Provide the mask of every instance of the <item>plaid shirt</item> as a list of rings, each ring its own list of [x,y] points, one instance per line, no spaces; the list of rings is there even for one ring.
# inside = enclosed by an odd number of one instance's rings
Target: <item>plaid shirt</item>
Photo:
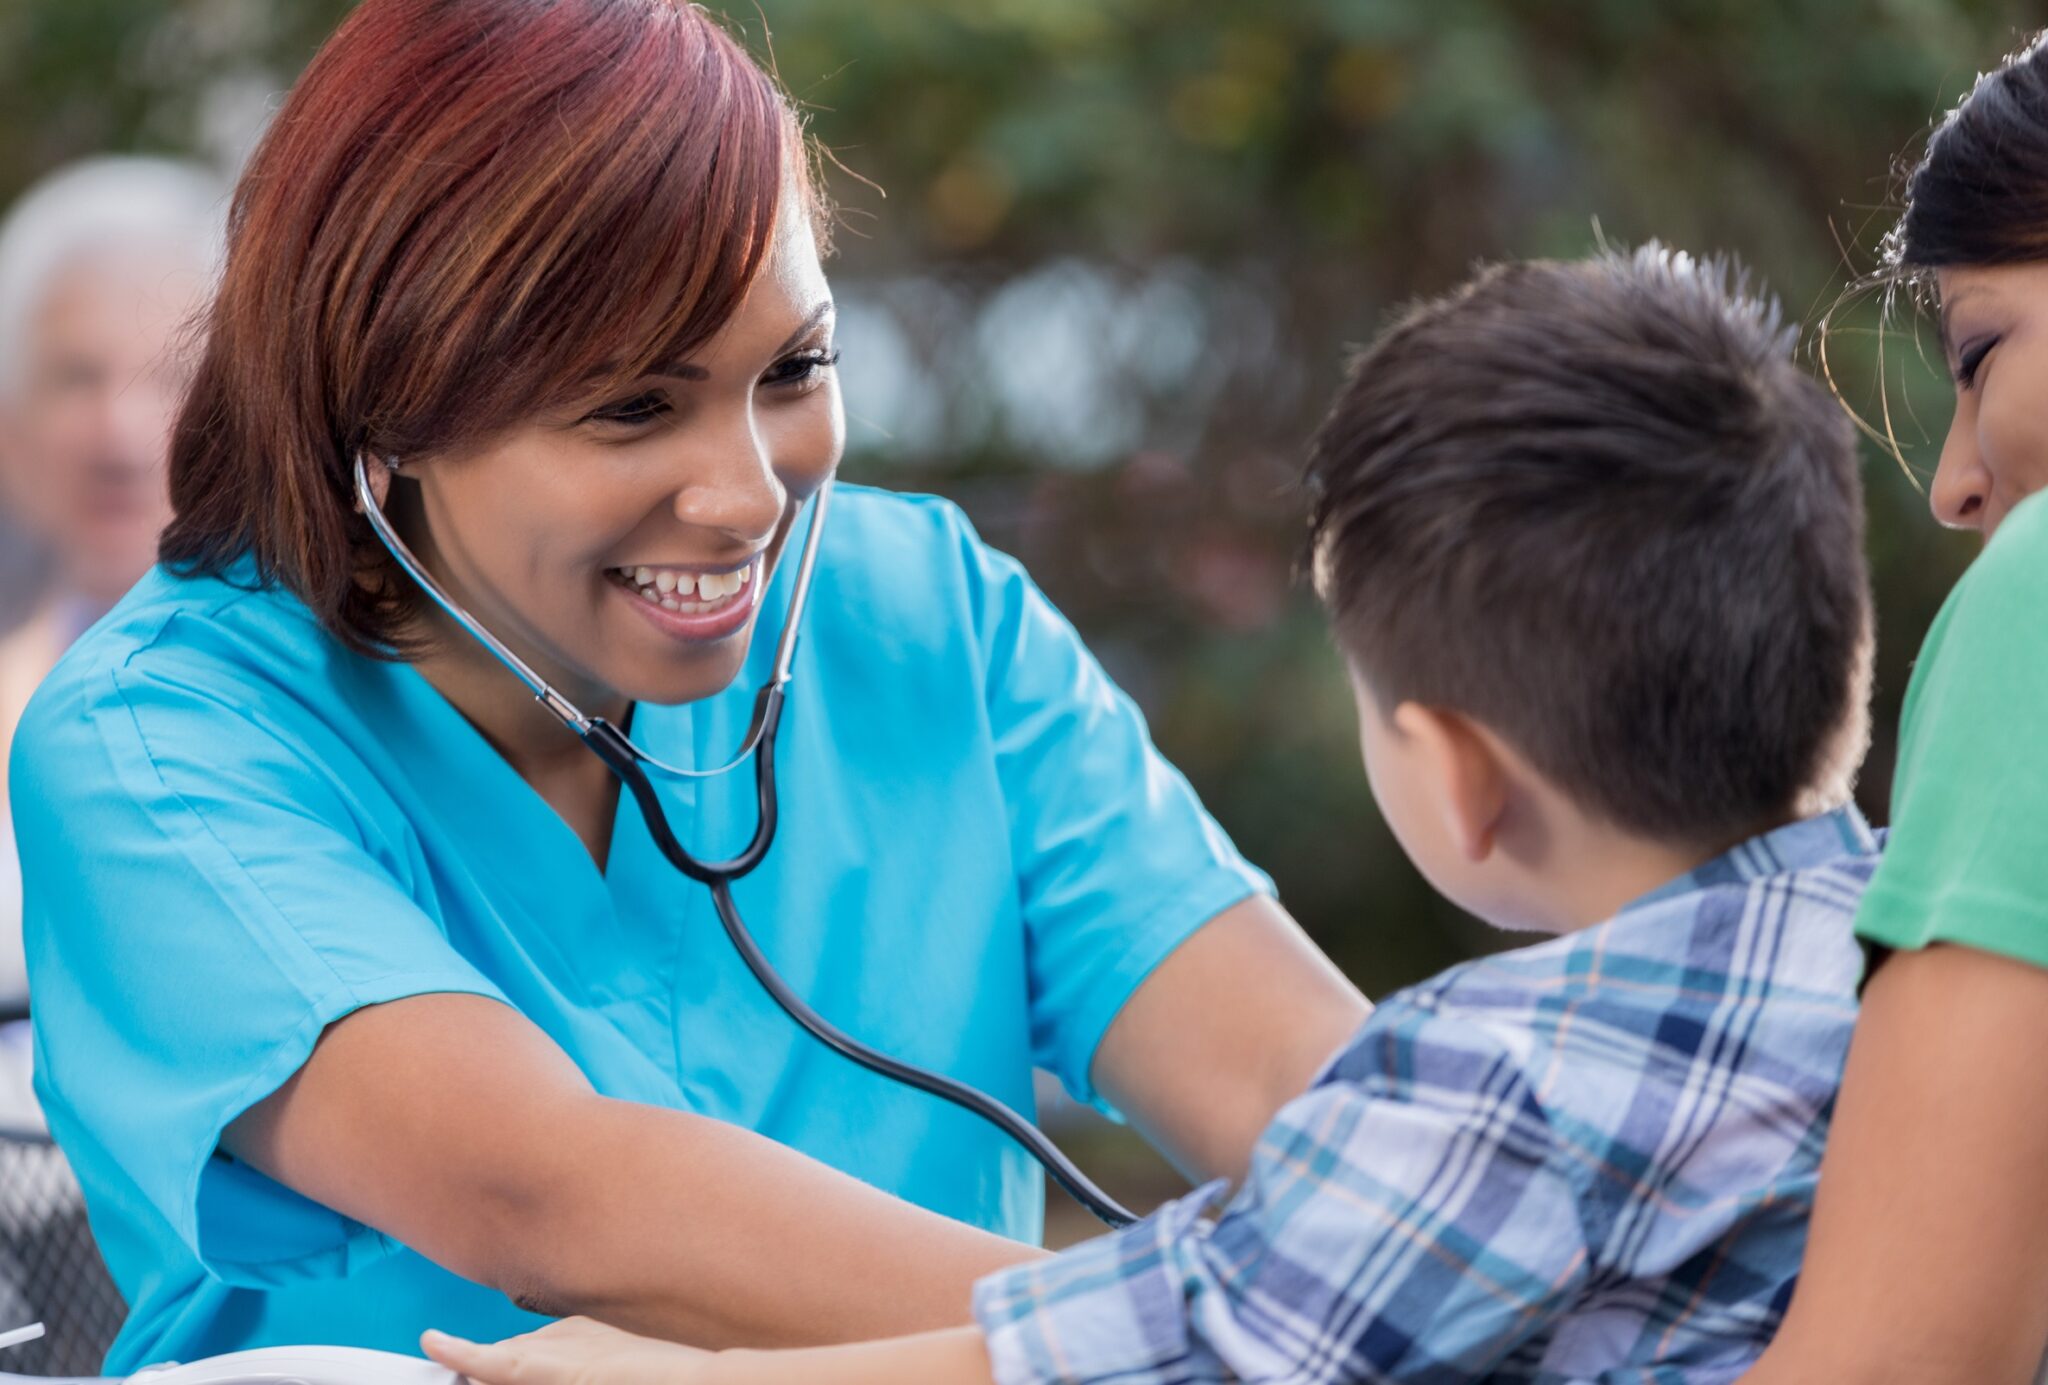
[[[1759,1353],[1779,1322],[1800,1262],[1820,1155],[1853,1020],[1861,962],[1850,924],[1879,843],[1852,808],[1757,837],[1592,928],[1460,967],[1391,998],[1261,1137],[1244,1185],[1211,1222],[1221,1183],[1169,1204],[1140,1224],[980,1283],[974,1304],[1002,1385],[1036,1382],[1354,1381],[1717,1382],[1733,1380]]]

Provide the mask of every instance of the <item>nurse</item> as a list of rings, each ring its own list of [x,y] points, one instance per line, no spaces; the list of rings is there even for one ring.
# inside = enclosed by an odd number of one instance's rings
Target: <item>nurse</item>
[[[669,0],[365,0],[303,76],[243,179],[204,357],[175,432],[165,562],[69,654],[26,712],[12,763],[42,1099],[81,1176],[108,1260],[133,1309],[108,1369],[290,1341],[410,1349],[428,1324],[492,1340],[569,1311],[709,1345],[814,1343],[964,1322],[975,1277],[1033,1254],[1042,1212],[1038,1170],[978,1120],[831,1056],[772,1007],[721,937],[704,893],[667,867],[608,772],[483,651],[444,622],[384,555],[349,495],[357,451],[378,460],[385,508],[438,581],[548,680],[667,760],[712,765],[739,743],[779,629],[811,496],[837,466],[843,438],[830,291],[818,261],[824,215],[798,127],[776,88],[698,8]],[[1306,941],[1149,741],[1140,719],[1026,577],[942,501],[839,488],[781,740],[779,845],[736,894],[770,958],[829,1019],[868,1041],[1030,1109],[1033,1064],[1119,1111],[1195,1176],[1240,1170],[1256,1132],[1363,1016],[1363,1000]],[[754,828],[750,775],[664,788],[671,817],[705,855],[736,849]]]

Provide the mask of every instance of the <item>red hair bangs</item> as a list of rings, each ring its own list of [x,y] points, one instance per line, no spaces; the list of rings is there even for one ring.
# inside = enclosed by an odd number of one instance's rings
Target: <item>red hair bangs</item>
[[[410,608],[402,584],[362,580],[383,559],[349,495],[354,452],[421,457],[476,441],[608,381],[623,381],[696,350],[731,317],[762,266],[785,195],[818,213],[796,117],[770,77],[700,8],[670,0],[366,0],[324,47],[295,88],[244,176],[231,215],[230,251],[200,370],[173,437],[172,490],[177,517],[163,544],[167,563],[212,572],[253,551],[265,576],[283,579],[342,637],[360,648],[393,643]]]

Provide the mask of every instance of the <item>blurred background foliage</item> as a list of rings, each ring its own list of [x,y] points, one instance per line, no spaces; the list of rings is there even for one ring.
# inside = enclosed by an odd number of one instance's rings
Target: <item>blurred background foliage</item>
[[[852,477],[958,497],[994,542],[1019,554],[1151,717],[1159,740],[1302,920],[1372,995],[1499,942],[1432,895],[1402,859],[1374,812],[1356,763],[1349,695],[1311,604],[1293,578],[1299,529],[1293,470],[1344,358],[1405,297],[1449,288],[1481,258],[1579,254],[1604,239],[1738,252],[1811,328],[1869,267],[1895,206],[1899,170],[1937,117],[2042,18],[2017,0],[1263,0],[758,0],[728,17],[776,67],[833,157]],[[0,201],[65,159],[109,149],[192,152],[233,169],[297,69],[350,7],[348,0],[0,0]],[[1876,742],[1861,794],[1882,818],[1896,716],[1915,645],[1971,550],[1935,529],[1907,472],[1873,445],[1868,470],[1881,629]],[[1948,416],[1948,383],[1906,314],[1885,333],[1874,301],[1843,305],[1828,362],[1849,404],[1876,419],[1882,378],[1906,459],[1928,472]]]

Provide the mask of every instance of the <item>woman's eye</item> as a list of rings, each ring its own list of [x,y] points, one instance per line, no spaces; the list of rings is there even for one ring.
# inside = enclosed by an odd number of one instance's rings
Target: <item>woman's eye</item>
[[[807,384],[824,371],[836,367],[840,360],[840,352],[836,349],[817,348],[788,357],[772,368],[764,378],[766,384],[780,386]]]
[[[1993,348],[1998,345],[1998,338],[1992,337],[1969,345],[1959,352],[1956,373],[1956,381],[1959,387],[1966,390],[1974,386],[1979,370]]]
[[[673,409],[665,393],[658,391],[650,391],[633,398],[600,408],[587,415],[584,421],[631,427],[645,426],[669,414]]]

